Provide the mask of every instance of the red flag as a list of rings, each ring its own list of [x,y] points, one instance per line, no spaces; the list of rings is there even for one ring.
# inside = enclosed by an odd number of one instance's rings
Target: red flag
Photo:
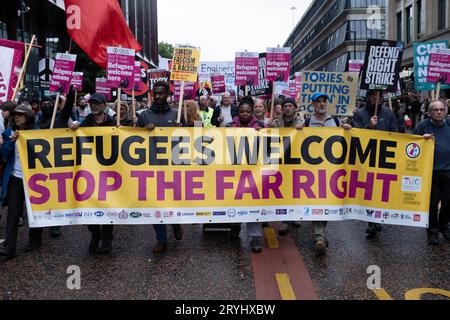
[[[142,46],[137,42],[127,24],[124,17],[118,0],[65,0],[67,24],[67,31],[69,35],[93,61],[103,68],[106,68],[107,62],[107,46],[130,48],[138,51],[142,50]]]

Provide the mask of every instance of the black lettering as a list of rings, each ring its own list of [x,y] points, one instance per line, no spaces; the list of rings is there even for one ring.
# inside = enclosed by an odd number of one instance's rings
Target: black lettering
[[[292,151],[291,142],[291,138],[289,137],[283,137],[284,158],[284,163],[290,165],[296,165],[301,164],[301,159],[299,158],[292,158],[291,155]]]
[[[145,139],[139,136],[132,136],[127,138],[126,138],[121,147],[122,158],[123,158],[126,163],[132,165],[137,166],[145,164],[146,160],[146,150],[143,148],[136,148],[135,153],[139,157],[137,158],[133,158],[130,153],[132,143],[137,143],[141,144],[145,142]]]
[[[388,151],[387,149],[390,148],[395,148],[397,147],[397,143],[398,142],[394,141],[381,140],[380,143],[379,167],[380,168],[387,169],[391,169],[395,170],[396,168],[396,164],[394,163],[387,162],[387,158],[395,158],[395,152]]]
[[[347,142],[343,136],[333,136],[326,140],[324,150],[325,156],[328,162],[332,164],[339,165],[343,164],[345,162],[348,148]],[[333,146],[335,143],[339,143],[342,147],[342,155],[338,158],[335,157],[333,153]]]
[[[249,165],[257,165],[258,161],[260,138],[258,137],[254,137],[253,144],[252,152],[250,152],[250,146],[248,137],[239,137],[238,149],[236,153],[236,146],[234,137],[226,137],[229,154],[233,165],[242,165],[243,161],[243,155],[245,151],[247,163]]]
[[[28,162],[29,169],[36,169],[36,160],[39,160],[43,168],[50,168],[52,167],[47,157],[50,152],[50,146],[49,142],[43,139],[35,139],[31,140],[27,140]],[[39,146],[43,149],[41,151],[37,152],[35,148]]]
[[[166,154],[167,150],[165,147],[157,147],[158,143],[167,143],[168,141],[168,137],[164,137],[161,136],[157,137],[150,137],[149,142],[149,165],[154,166],[167,166],[169,163],[167,159],[158,159],[158,155],[161,154]]]
[[[54,160],[55,168],[66,167],[70,167],[74,166],[74,161],[72,160],[63,160],[63,156],[66,155],[71,155],[72,153],[72,148],[63,148],[64,143],[65,144],[72,144],[73,142],[73,138],[71,137],[67,137],[63,138],[55,138],[54,141]]]
[[[324,140],[321,137],[317,136],[311,136],[307,138],[306,138],[302,144],[301,149],[301,154],[304,161],[309,164],[317,165],[323,163],[324,160],[320,157],[316,158],[312,158],[309,152],[310,145],[313,143],[320,143]]]
[[[263,137],[263,159],[264,165],[278,164],[282,164],[282,160],[281,157],[276,158],[272,158],[272,153],[278,153],[279,155],[280,151],[279,148],[273,147],[272,148],[272,143],[278,143],[278,145],[281,141],[281,138],[278,136],[272,137],[268,136],[264,136],[266,137]]]
[[[94,137],[90,136],[91,137],[76,137],[76,166],[78,166],[82,165],[82,155],[92,155],[92,148],[84,148],[83,145],[85,143],[93,143],[94,141]]]
[[[111,155],[109,159],[106,159],[104,155],[104,149],[103,136],[97,136],[96,139],[96,155],[98,163],[104,166],[110,166],[114,165],[117,161],[119,153],[118,148],[119,150],[119,136],[111,136]]]
[[[363,151],[359,137],[352,137],[350,147],[349,160],[349,164],[353,165],[357,164],[356,163],[357,156],[361,164],[364,164],[370,155],[369,166],[372,167],[376,167],[377,144],[377,140],[373,139],[370,139],[366,149]]]

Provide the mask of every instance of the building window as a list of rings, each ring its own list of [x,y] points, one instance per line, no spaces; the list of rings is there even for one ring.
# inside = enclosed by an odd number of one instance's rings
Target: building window
[[[422,0],[417,0],[417,34],[418,38],[420,38],[422,33]]]
[[[400,41],[402,40],[402,12],[398,12],[396,16],[397,16],[397,40]]]
[[[438,0],[438,30],[440,30],[445,29],[446,21],[446,0]]]
[[[406,43],[411,43],[412,41],[413,36],[412,33],[413,20],[412,11],[412,6],[408,6],[410,7],[407,7],[405,11],[406,11]]]

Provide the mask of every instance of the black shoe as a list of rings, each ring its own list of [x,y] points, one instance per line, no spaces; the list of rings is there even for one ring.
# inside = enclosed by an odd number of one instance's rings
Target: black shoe
[[[262,228],[266,228],[269,227],[269,222],[263,222],[262,224]]]
[[[42,244],[41,242],[33,241],[32,241],[26,246],[25,251],[30,252],[38,250],[40,247],[41,249]]]
[[[316,235],[314,239],[315,243],[315,249],[316,255],[321,256],[325,255],[327,251],[328,244],[328,240],[323,236],[319,235]]]
[[[98,249],[99,245],[100,239],[94,238],[92,238],[90,243],[89,246],[89,253],[92,254],[96,253]]]
[[[5,260],[14,258],[15,256],[16,258],[16,249],[11,249],[3,247],[1,247],[0,250],[0,257],[1,257]]]
[[[439,231],[433,229],[428,232],[428,244],[434,246],[440,245],[439,244]]]
[[[241,230],[240,225],[232,225],[230,228],[230,238],[234,240],[239,239],[240,233]]]
[[[283,236],[287,235],[289,232],[289,224],[287,222],[283,222],[281,225],[279,230],[278,231],[278,235]]]
[[[178,241],[182,240],[183,236],[183,231],[181,225],[173,225],[173,232],[174,238]]]
[[[366,231],[367,234],[366,239],[373,239],[376,237],[379,230],[381,231],[381,226],[378,224],[373,223],[369,223],[369,225]]]
[[[112,241],[110,240],[103,240],[102,245],[98,251],[98,253],[102,254],[106,254],[111,252],[112,248]]]
[[[51,230],[50,235],[52,238],[56,238],[60,236],[61,236],[61,232],[60,227],[51,227]]]
[[[24,219],[21,217],[19,217],[19,220],[18,227],[23,227],[24,225]]]
[[[252,237],[252,240],[250,241],[251,249],[253,253],[258,254],[262,252],[261,243],[261,241],[260,237]]]
[[[443,235],[444,238],[449,242],[450,242],[450,228],[447,224],[447,226],[441,229],[440,231]]]

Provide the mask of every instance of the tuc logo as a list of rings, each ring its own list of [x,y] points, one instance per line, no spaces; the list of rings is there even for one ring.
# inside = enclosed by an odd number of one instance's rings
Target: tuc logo
[[[421,192],[422,180],[422,178],[420,177],[408,176],[403,176],[402,181],[402,191],[411,192]]]
[[[408,157],[412,159],[416,159],[420,154],[421,150],[418,144],[414,143],[411,143],[407,145],[406,149],[406,153]]]

